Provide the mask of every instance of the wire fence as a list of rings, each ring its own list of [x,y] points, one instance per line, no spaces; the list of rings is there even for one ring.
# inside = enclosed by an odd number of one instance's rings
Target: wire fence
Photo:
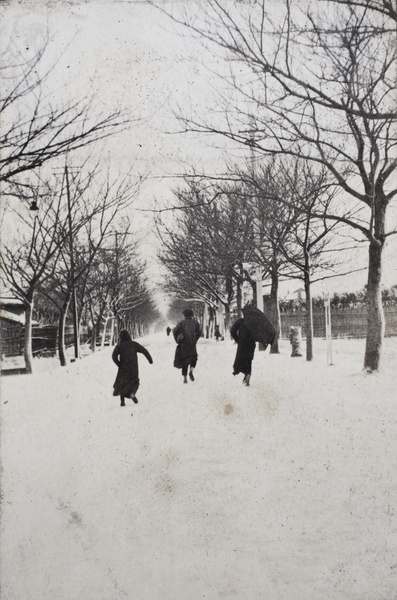
[[[347,309],[331,309],[331,332],[333,338],[341,337],[344,338],[365,338],[367,333],[367,308],[355,308]],[[281,338],[288,338],[290,333],[290,327],[302,327],[302,336],[306,337],[306,312],[302,310],[291,312],[281,312]],[[397,306],[391,306],[389,307],[384,307],[385,323],[385,336],[388,337],[397,335]],[[326,323],[325,310],[317,309],[313,311],[313,333],[314,337],[326,337]]]
[[[24,326],[18,323],[3,319],[1,322],[0,341],[0,350],[1,356],[15,356],[22,355],[24,343]],[[58,349],[58,326],[49,325],[41,327],[32,327],[32,350],[33,356],[50,356],[55,354]],[[65,347],[71,347],[74,343],[74,334],[73,327],[69,325],[65,327]],[[87,342],[87,332],[84,330],[80,332],[80,343]]]
[[[333,338],[365,338],[367,334],[367,311],[365,307],[343,309],[331,308],[331,332]],[[21,324],[2,319],[0,335],[0,349],[1,355],[8,356],[22,355],[24,330]],[[58,342],[58,328],[54,326],[32,328],[32,352],[36,356],[56,353]],[[306,313],[304,309],[299,309],[295,311],[286,311],[281,313],[281,337],[285,339],[289,338],[291,327],[301,327],[303,337],[306,337]],[[385,324],[385,337],[397,336],[397,306],[384,306]],[[324,309],[314,309],[313,314],[313,331],[314,337],[326,338],[326,318]],[[68,325],[65,329],[65,347],[72,345],[74,340],[72,327]],[[80,336],[80,342],[86,342],[88,338],[87,332],[83,331]]]

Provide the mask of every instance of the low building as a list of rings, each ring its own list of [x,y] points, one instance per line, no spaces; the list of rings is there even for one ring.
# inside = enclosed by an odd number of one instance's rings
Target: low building
[[[17,356],[22,354],[23,338],[22,333],[25,321],[25,305],[21,300],[11,297],[0,297],[0,353],[1,357],[10,356]]]

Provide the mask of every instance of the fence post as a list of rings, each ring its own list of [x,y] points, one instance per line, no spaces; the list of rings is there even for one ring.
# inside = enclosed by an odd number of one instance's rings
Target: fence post
[[[325,308],[325,326],[326,332],[327,354],[327,362],[329,365],[333,365],[332,358],[332,343],[331,320],[331,306],[330,299],[326,299],[324,304]]]
[[[257,266],[255,277],[256,277],[255,288],[256,304],[257,308],[263,312],[264,308],[263,303],[262,276],[262,268]],[[258,342],[258,351],[265,351],[265,346]]]

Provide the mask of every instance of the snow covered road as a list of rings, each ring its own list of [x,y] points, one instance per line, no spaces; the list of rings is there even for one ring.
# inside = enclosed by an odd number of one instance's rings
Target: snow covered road
[[[153,366],[140,356],[141,385],[136,406],[129,400],[123,409],[111,394],[116,371],[109,348],[61,369],[49,359],[38,361],[36,374],[1,378],[1,457],[2,463],[1,600],[216,600],[224,598],[242,600],[395,600],[397,592],[397,428],[395,359],[397,340],[385,339],[386,367],[384,375],[361,374],[365,341],[335,341],[333,366],[326,366],[325,341],[315,340],[315,360],[308,364],[304,358],[291,358],[289,343],[281,344],[282,355],[256,352],[250,388],[242,386],[242,376],[231,375],[235,348],[231,341],[199,340],[196,381],[184,386],[180,372],[172,367],[175,344],[171,338],[158,334],[139,340],[153,355]]]

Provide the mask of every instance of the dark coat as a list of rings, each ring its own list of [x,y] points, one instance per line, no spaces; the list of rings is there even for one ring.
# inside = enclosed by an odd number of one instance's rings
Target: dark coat
[[[202,335],[201,329],[198,321],[191,317],[186,317],[185,319],[179,322],[173,330],[173,336],[178,345],[175,353],[174,366],[177,368],[182,368],[196,362],[198,357],[196,346],[197,341]]]
[[[255,341],[246,324],[243,318],[240,318],[234,323],[230,331],[232,338],[238,343],[235,359],[233,366],[233,375],[240,373],[247,374],[251,374],[252,364],[256,345]]]
[[[137,353],[143,353],[151,365],[153,362],[151,355],[145,348],[135,341],[131,340],[126,340],[120,342],[114,349],[112,355],[112,359],[118,367],[118,372],[113,387],[114,387],[113,396],[124,396],[128,397],[131,393],[135,393],[139,385],[139,373]]]

